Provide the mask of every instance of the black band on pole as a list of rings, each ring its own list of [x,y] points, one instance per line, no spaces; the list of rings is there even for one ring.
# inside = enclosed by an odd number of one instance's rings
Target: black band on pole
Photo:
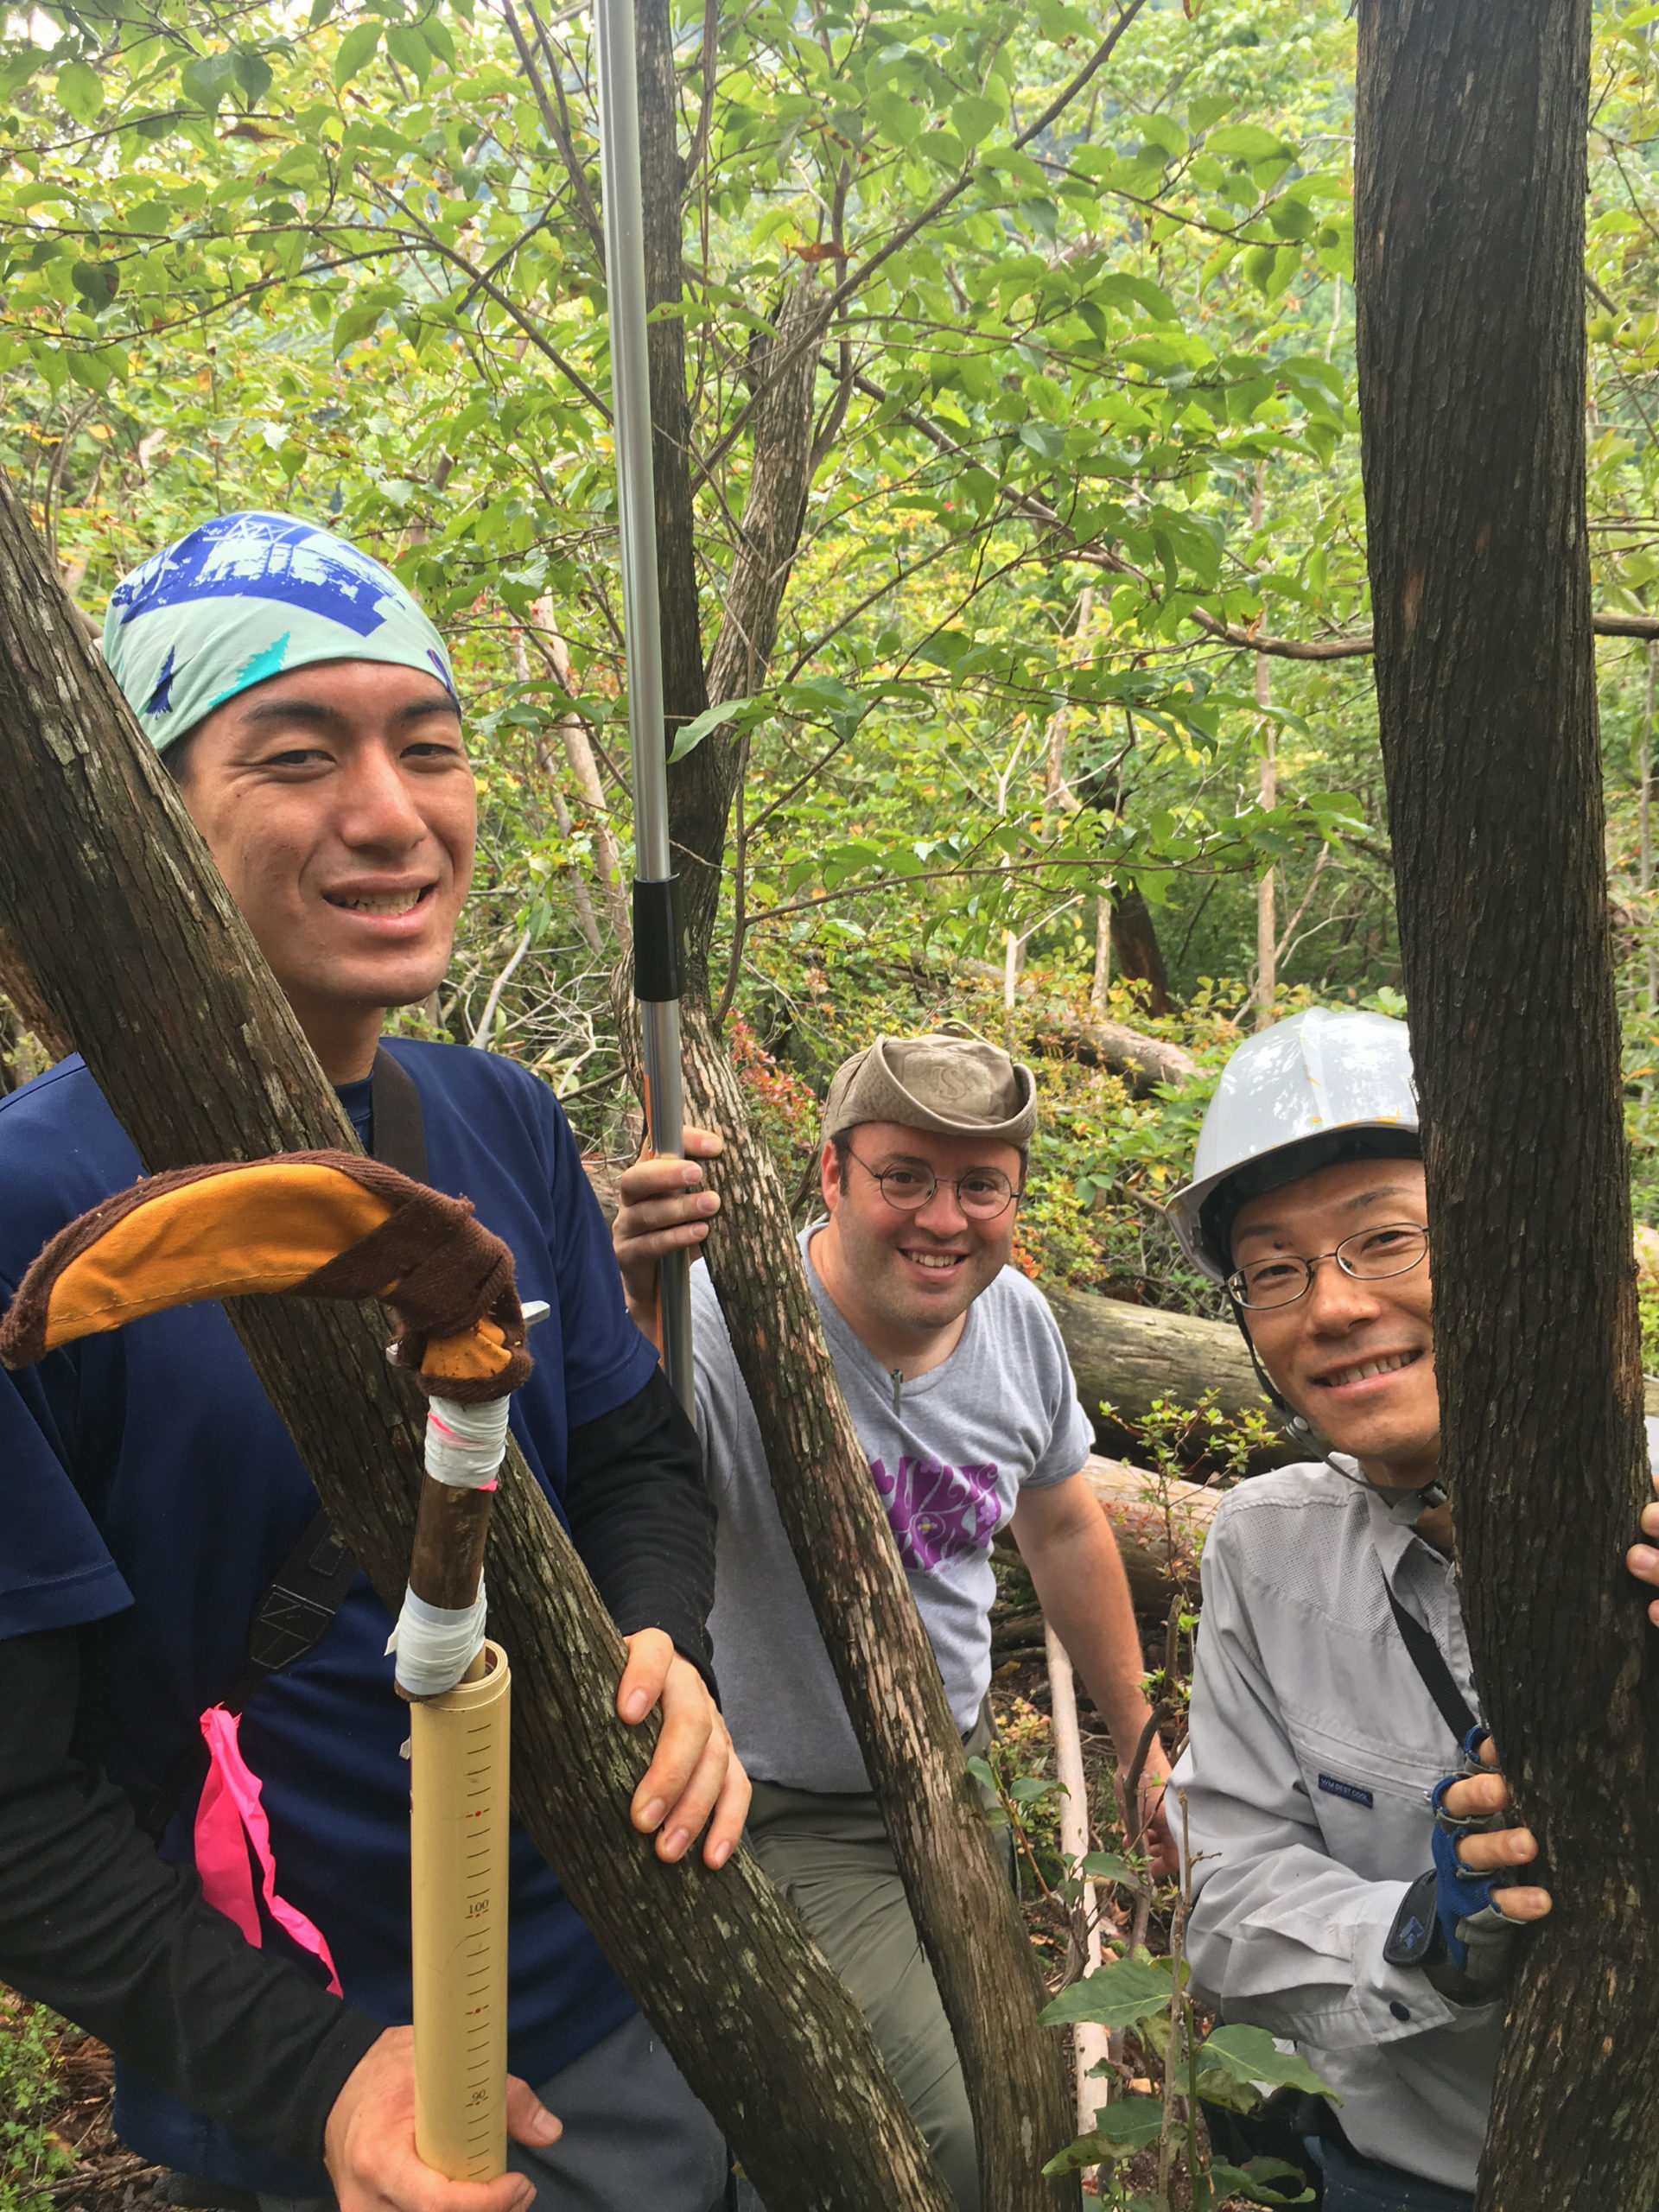
[[[635,879],[632,885],[632,917],[635,966],[634,989],[636,1000],[647,1002],[677,1001],[683,995],[683,941],[684,926],[679,877],[654,880]]]

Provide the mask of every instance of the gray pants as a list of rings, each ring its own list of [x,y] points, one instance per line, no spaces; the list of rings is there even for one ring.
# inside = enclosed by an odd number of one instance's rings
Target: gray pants
[[[963,2212],[980,2212],[975,2131],[960,2064],[932,1972],[920,1945],[885,1826],[873,1796],[823,1796],[755,1783],[747,1837],[755,1856],[817,1942],[868,2018],[875,2041]]]
[[[563,2134],[546,2150],[507,2142],[509,2168],[530,2177],[537,2186],[534,2212],[715,2212],[724,2202],[728,2161],[722,2137],[642,2016],[637,2015],[537,2088],[542,2101],[563,2122]],[[334,2212],[334,2198],[296,2199],[261,2196],[260,2212]]]
[[[531,2177],[538,2190],[534,2212],[707,2212],[723,2203],[728,2162],[723,2137],[642,2016],[636,2015],[537,2089],[541,2100],[564,2124],[562,2137],[546,2150],[508,2143],[508,2166]]]

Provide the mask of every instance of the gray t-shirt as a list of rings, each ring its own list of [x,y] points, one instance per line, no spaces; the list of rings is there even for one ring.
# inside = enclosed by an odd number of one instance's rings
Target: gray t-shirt
[[[851,1332],[807,1259],[806,1268],[839,1377],[938,1662],[952,1713],[964,1733],[973,1726],[989,1681],[992,1537],[1011,1518],[1021,1488],[1049,1485],[1076,1474],[1091,1451],[1091,1437],[1053,1317],[1038,1290],[1007,1267],[970,1306],[960,1344],[943,1364],[900,1386]],[[718,1516],[716,1594],[709,1624],[725,1718],[751,1777],[826,1794],[868,1790],[867,1772],[796,1562],[776,1510],[759,1430],[705,1265],[692,1269],[697,1421]],[[801,1234],[804,1255],[815,1228]]]

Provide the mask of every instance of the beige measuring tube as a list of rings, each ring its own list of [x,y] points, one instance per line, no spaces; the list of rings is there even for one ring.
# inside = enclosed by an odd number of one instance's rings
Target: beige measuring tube
[[[505,2172],[510,1719],[510,1670],[500,1646],[486,1642],[466,1679],[453,1690],[410,1706],[412,1947],[416,2150],[422,2161],[452,2180],[490,2181]]]

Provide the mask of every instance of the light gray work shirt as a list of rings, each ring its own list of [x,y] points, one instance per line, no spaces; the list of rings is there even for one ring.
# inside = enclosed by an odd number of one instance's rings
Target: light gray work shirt
[[[801,1234],[802,1252],[834,1363],[961,1731],[972,1730],[989,1681],[993,1536],[1011,1518],[1022,1491],[1064,1481],[1084,1467],[1093,1442],[1052,1313],[1033,1284],[1006,1267],[969,1306],[962,1337],[950,1357],[923,1376],[898,1383],[847,1325],[805,1255],[817,1224]],[[871,1787],[853,1728],[773,1497],[758,1425],[705,1265],[692,1268],[696,1422],[703,1446],[709,1489],[717,1510],[715,1598],[709,1624],[723,1712],[739,1755],[753,1777],[809,1792],[861,1793]]]
[[[1450,1561],[1401,1523],[1351,1460],[1285,1468],[1240,1485],[1220,1503],[1202,1554],[1203,1593],[1187,1747],[1175,1770],[1174,1789],[1185,1789],[1195,1903],[1186,1940],[1195,1986],[1231,2021],[1257,2024],[1289,2041],[1342,2099],[1337,2117],[1359,2152],[1451,2188],[1472,2190],[1492,2090],[1503,2005],[1459,2006],[1437,1993],[1421,1971],[1385,1965],[1382,1948],[1408,1886],[1430,1866],[1432,1823],[1424,1793],[1459,1764],[1459,1746],[1412,1662],[1388,1603],[1388,1588],[1433,1635],[1470,1707],[1478,1710]]]

